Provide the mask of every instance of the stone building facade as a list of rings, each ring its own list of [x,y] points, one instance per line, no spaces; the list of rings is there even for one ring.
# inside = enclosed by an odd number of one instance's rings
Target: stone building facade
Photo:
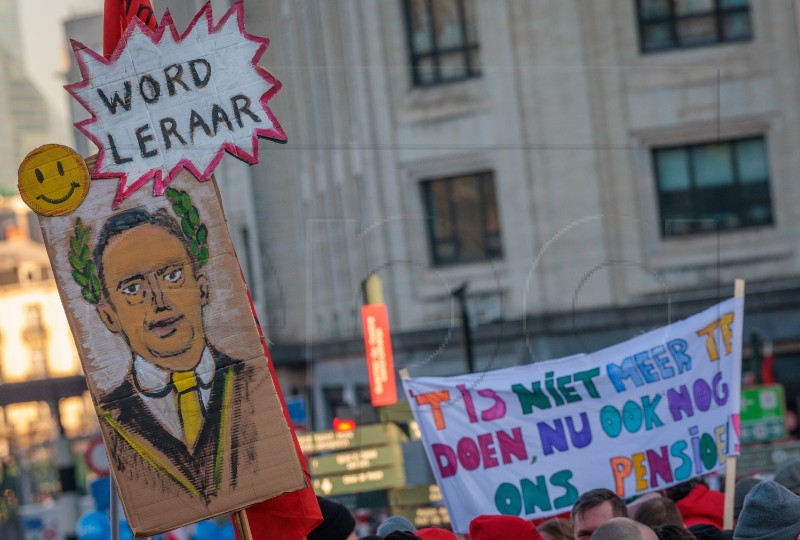
[[[396,366],[410,368],[412,375],[454,374],[465,370],[458,303],[451,292],[465,283],[477,369],[501,367],[594,350],[693,313],[731,294],[733,278],[747,279],[747,329],[775,342],[776,366],[793,404],[800,356],[799,321],[800,187],[794,178],[800,158],[800,66],[796,4],[790,1],[696,0],[265,0],[246,3],[248,29],[273,41],[261,62],[285,84],[271,104],[289,136],[288,145],[261,144],[263,163],[251,169],[258,243],[256,271],[264,282],[261,312],[285,392],[309,397],[314,428],[326,428],[337,411],[351,412],[368,398],[359,316],[362,280],[373,274],[380,276],[392,326]]]

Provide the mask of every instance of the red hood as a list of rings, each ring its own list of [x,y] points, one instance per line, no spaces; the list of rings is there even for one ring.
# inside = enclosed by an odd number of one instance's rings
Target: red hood
[[[533,523],[517,516],[497,515],[481,515],[472,520],[470,524],[470,533],[472,540],[543,540],[541,535]]]
[[[706,486],[702,484],[697,484],[688,495],[676,502],[676,504],[683,517],[687,527],[699,524],[710,524],[722,530],[723,527],[724,494],[720,492],[711,490]]]

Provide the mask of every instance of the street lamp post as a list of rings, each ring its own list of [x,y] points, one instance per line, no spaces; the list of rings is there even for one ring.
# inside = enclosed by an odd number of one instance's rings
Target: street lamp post
[[[474,373],[474,358],[471,331],[470,318],[466,301],[466,291],[469,283],[465,282],[451,292],[451,296],[455,298],[459,304],[463,343],[467,372]]]

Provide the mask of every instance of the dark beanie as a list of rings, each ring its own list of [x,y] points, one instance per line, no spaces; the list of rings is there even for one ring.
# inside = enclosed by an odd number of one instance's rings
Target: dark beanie
[[[387,535],[380,537],[375,538],[381,538],[384,540],[422,540],[421,538],[412,532],[408,531],[393,531]]]
[[[734,518],[737,520],[743,507],[745,497],[755,485],[759,483],[761,480],[751,476],[738,480],[735,485],[734,498]]]
[[[797,493],[798,489],[800,489],[800,460],[794,459],[783,464],[776,471],[774,477],[774,481],[782,485],[792,492]]]
[[[744,504],[733,536],[734,540],[795,540],[800,534],[800,497],[791,492],[781,485],[773,481],[763,481],[754,486],[745,498]]]
[[[687,528],[695,537],[698,540],[722,540],[722,531],[713,525],[707,524],[697,524]]]
[[[343,505],[327,499],[318,496],[317,498],[324,522],[307,535],[307,540],[345,540],[355,529],[356,522],[349,510]]]

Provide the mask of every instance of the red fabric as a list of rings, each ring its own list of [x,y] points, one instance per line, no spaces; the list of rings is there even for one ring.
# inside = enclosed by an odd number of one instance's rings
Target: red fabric
[[[477,517],[470,522],[470,535],[473,540],[544,540],[541,534],[533,523],[518,516],[498,515],[482,515]]]
[[[772,348],[772,342],[765,343],[761,367],[761,373],[762,383],[766,385],[769,384],[774,384],[776,381],[774,373],[774,358]]]
[[[147,26],[153,30],[157,29],[157,21],[150,0],[105,0],[104,13],[103,50],[105,58],[110,59],[127,25],[133,18],[138,16]]]
[[[269,353],[263,333],[261,329],[249,291],[248,299],[262,343],[272,379],[275,385],[286,421],[290,428],[296,449],[308,487],[294,492],[287,493],[251,506],[246,509],[247,516],[253,540],[305,540],[307,534],[316,528],[323,520],[316,496],[312,486],[309,469],[296,437]],[[235,539],[239,540],[238,532]]]
[[[442,529],[434,527],[433,527],[416,530],[414,534],[425,540],[458,540],[458,537],[452,532]]]
[[[702,484],[697,484],[688,495],[676,502],[676,504],[684,520],[686,527],[701,524],[708,524],[723,530],[723,523],[724,494],[718,491],[709,490],[708,487]]]

